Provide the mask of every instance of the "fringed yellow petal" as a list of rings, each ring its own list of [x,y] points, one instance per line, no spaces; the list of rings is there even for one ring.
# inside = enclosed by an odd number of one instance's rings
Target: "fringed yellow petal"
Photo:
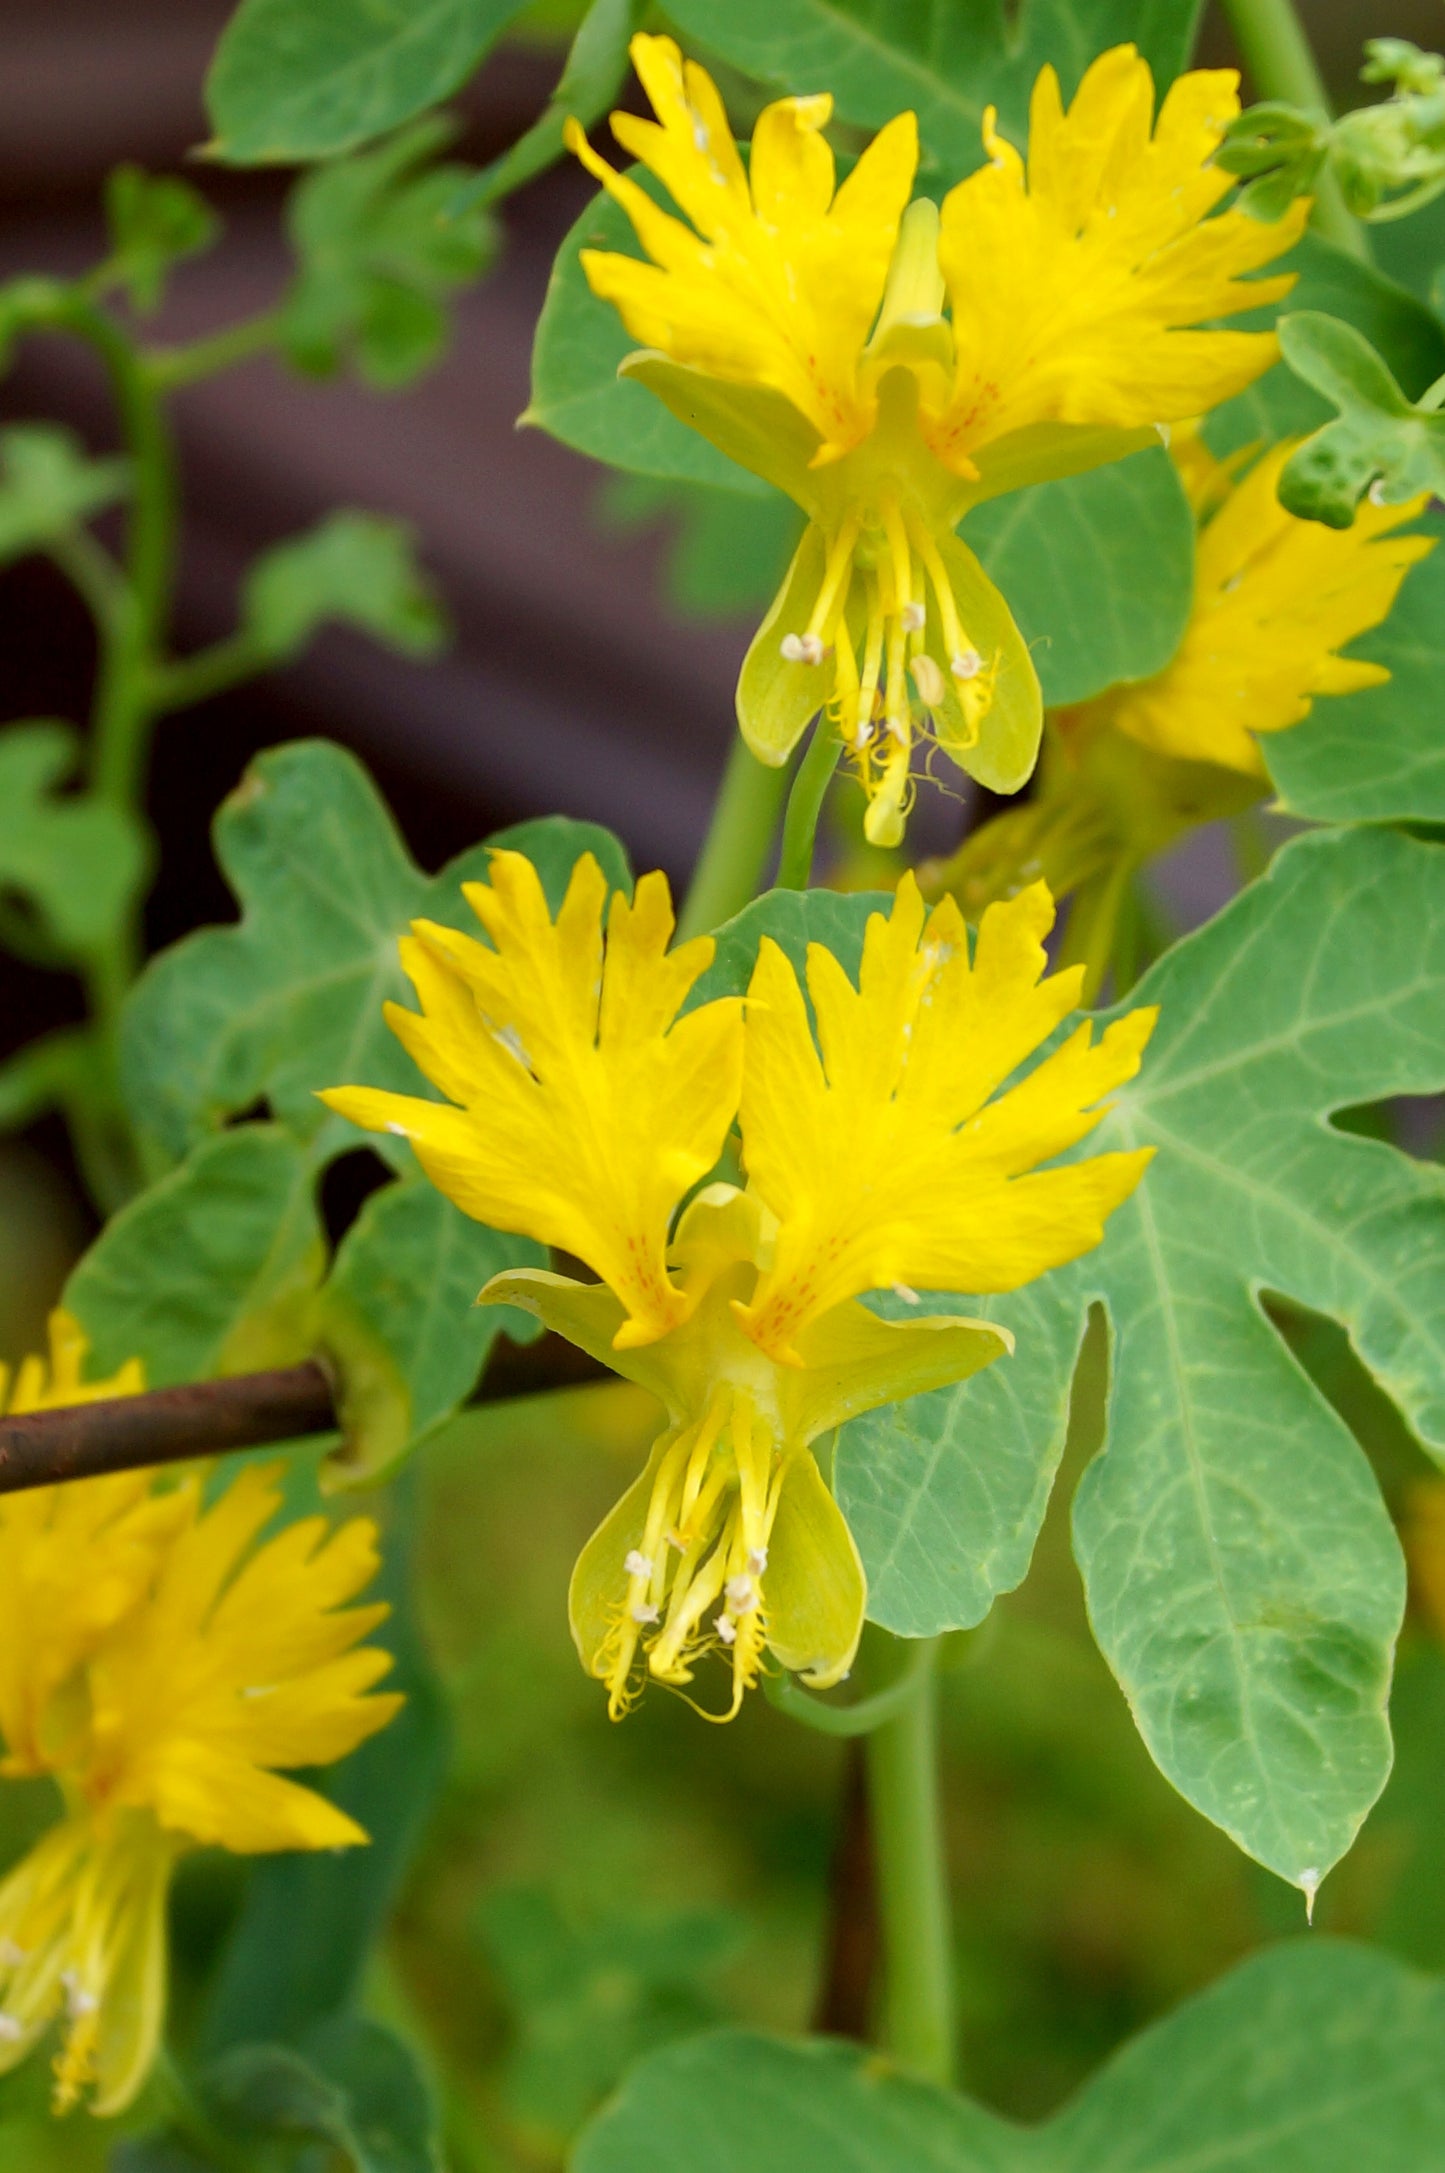
[[[833,157],[820,133],[832,110],[826,95],[784,99],[764,110],[755,129],[751,176],[741,166],[715,87],[702,69],[684,62],[673,40],[639,34],[630,50],[657,120],[615,113],[611,123],[618,142],[662,181],[692,227],[671,219],[625,177],[610,173],[575,126],[568,130],[568,145],[627,211],[651,265],[596,251],[583,252],[583,268],[596,293],[614,302],[633,336],[681,363],[726,380],[768,387],[783,395],[808,423],[825,457],[835,457],[867,435],[873,405],[858,385],[858,360],[875,316],[918,159],[913,115],[901,115],[879,134],[835,196]]]
[[[1095,60],[1065,113],[1052,69],[1044,69],[1034,90],[1027,162],[986,123],[989,163],[950,192],[943,205],[939,254],[952,303],[957,368],[952,399],[924,428],[934,455],[950,467],[988,443],[1042,422],[1135,429],[1201,413],[1250,382],[1277,357],[1274,336],[1191,329],[1279,297],[1285,283],[1242,278],[1294,244],[1308,210],[1302,203],[1272,226],[1234,210],[1208,217],[1231,183],[1211,158],[1238,106],[1234,73],[1200,70],[1175,81],[1151,137],[1152,82],[1147,64],[1127,45]]]
[[[676,1015],[714,953],[710,937],[668,951],[674,923],[666,879],[658,873],[641,878],[633,902],[614,896],[603,942],[604,875],[590,854],[579,860],[555,924],[531,861],[500,850],[492,856],[490,885],[468,885],[465,893],[491,939],[491,947],[434,924],[419,924],[415,941],[427,955],[426,970],[413,978],[426,1010],[397,1028],[429,1077],[467,1098],[461,1109],[353,1087],[327,1093],[329,1105],[371,1129],[391,1129],[411,1139],[426,1172],[464,1211],[502,1228],[519,1231],[582,1257],[617,1293],[628,1316],[618,1329],[620,1345],[654,1339],[686,1316],[686,1300],[668,1278],[665,1256],[670,1219],[679,1200],[716,1162],[737,1104],[741,1065],[741,1006],[727,999]]]
[[[763,943],[750,989],[743,1105],[744,1150],[751,1182],[779,1224],[771,1256],[739,1318],[760,1349],[797,1364],[801,1329],[843,1301],[870,1288],[1002,1290],[1036,1276],[1098,1242],[1104,1216],[1138,1180],[1146,1157],[1115,1157],[1040,1176],[1025,1173],[1077,1142],[1099,1118],[1101,1096],[1133,1075],[1154,1015],[1136,1011],[1091,1048],[1087,1026],[1033,1074],[982,1110],[980,1105],[1056,1025],[1077,997],[1077,972],[1041,980],[1051,904],[1040,887],[990,909],[972,963],[962,922],[948,899],[925,922],[916,883],[905,876],[890,919],[871,921],[857,990],[829,952],[810,949],[807,980],[819,1026],[816,1048],[794,971],[774,944]],[[1054,1220],[1040,1209],[1045,1198],[1058,1205]]]
[[[1278,477],[1295,446],[1289,441],[1267,452],[1231,490],[1228,475],[1187,439],[1180,453],[1198,503],[1211,512],[1197,546],[1194,605],[1181,647],[1169,666],[1150,680],[1114,691],[1080,712],[1081,720],[1098,717],[1160,754],[1261,776],[1264,768],[1254,734],[1285,730],[1308,715],[1315,695],[1353,691],[1389,678],[1383,667],[1336,652],[1388,616],[1407,571],[1433,548],[1432,538],[1397,532],[1424,510],[1423,498],[1393,506],[1361,505],[1352,528],[1339,530],[1293,517],[1277,500]]]
[[[172,1833],[244,1852],[265,1848],[338,1846],[365,1836],[311,1790],[277,1780],[267,1767],[316,1765],[344,1755],[388,1722],[402,1700],[369,1692],[390,1659],[376,1648],[352,1649],[382,1618],[386,1609],[343,1606],[376,1573],[376,1529],[362,1518],[329,1532],[322,1519],[308,1519],[250,1550],[280,1502],[275,1471],[252,1466],[203,1514],[192,1491],[187,1498],[191,1521],[173,1540],[148,1600],[119,1627],[89,1665],[91,1757],[82,1785],[93,1798],[150,1812]]]
[[[125,1473],[0,1498],[0,1773],[35,1773],[48,1768],[67,1720],[52,1715],[52,1703],[79,1667],[150,1586],[161,1554],[186,1513],[182,1493],[154,1494],[148,1473]],[[19,1368],[7,1404],[0,1372],[0,1408],[23,1412],[91,1402],[139,1392],[145,1384],[142,1366],[134,1359],[103,1382],[82,1380],[87,1341],[74,1318],[59,1310],[50,1317],[50,1362],[31,1356]]]

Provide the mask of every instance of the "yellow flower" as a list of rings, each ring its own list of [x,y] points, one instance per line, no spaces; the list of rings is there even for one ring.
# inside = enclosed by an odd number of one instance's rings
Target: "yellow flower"
[[[1283,731],[1308,715],[1314,695],[1350,692],[1387,681],[1385,667],[1337,652],[1388,616],[1406,572],[1433,548],[1432,538],[1395,533],[1424,510],[1424,497],[1388,507],[1362,502],[1352,527],[1341,530],[1293,517],[1278,501],[1278,477],[1298,441],[1286,441],[1263,455],[1238,482],[1197,438],[1185,438],[1176,455],[1202,525],[1196,550],[1194,601],[1183,643],[1170,665],[1149,680],[1113,691],[1081,713],[1168,757],[1217,765],[1263,779],[1266,772],[1254,734]]]
[[[971,505],[1033,481],[1078,472],[1152,442],[1157,427],[1200,412],[1244,387],[1277,357],[1273,335],[1191,328],[1282,296],[1290,280],[1241,280],[1294,242],[1308,207],[1270,226],[1233,211],[1207,217],[1232,183],[1210,160],[1239,103],[1232,71],[1185,74],[1168,90],[1152,133],[1153,79],[1131,45],[1095,60],[1066,112],[1051,67],[1034,85],[1027,164],[984,115],[985,165],[935,204],[910,198],[919,151],[913,114],[889,122],[836,191],[827,95],[779,100],[760,115],[745,170],[713,82],[667,38],[638,35],[631,54],[658,119],[613,115],[615,137],[663,183],[686,219],[673,218],[628,176],[613,173],[569,122],[569,145],[625,209],[651,262],[589,249],[581,259],[594,292],[613,303],[643,348],[621,366],[723,451],[797,500],[810,526],[740,675],[737,709],[745,738],[764,762],[784,762],[813,714],[825,706],[868,793],[868,836],[889,845],[901,838],[916,739],[923,734],[994,791],[1016,791],[1033,769],[1042,718],[1037,676],[1005,603],[954,530]],[[827,692],[817,669],[832,655]]]
[[[764,940],[744,1006],[723,997],[678,1015],[714,955],[710,937],[667,951],[673,918],[664,877],[644,877],[633,908],[615,899],[603,944],[604,879],[590,856],[579,861],[555,925],[530,862],[502,851],[492,857],[494,891],[467,891],[497,951],[421,923],[404,954],[423,1014],[391,1013],[393,1027],[453,1106],[355,1086],[322,1097],[361,1125],[410,1137],[434,1182],[478,1218],[568,1248],[603,1279],[592,1285],[540,1270],[495,1277],[482,1300],[519,1305],[657,1394],[668,1416],[647,1468],[584,1549],[571,1582],[571,1626],[584,1666],[607,1684],[613,1717],[627,1709],[645,1673],[681,1688],[710,1650],[730,1663],[729,1717],[757,1678],[765,1653],[819,1687],[840,1681],[855,1653],[867,1596],[861,1562],[809,1445],[856,1413],[965,1377],[1011,1348],[1003,1330],[948,1315],[886,1320],[857,1301],[871,1290],[1007,1291],[1098,1243],[1106,1216],[1139,1182],[1148,1153],[1114,1154],[1041,1171],[1099,1121],[1101,1098],[1135,1072],[1154,1014],[1138,1010],[1093,1044],[1087,1022],[1008,1091],[999,1091],[1075,1007],[1079,972],[1043,977],[1052,903],[1040,886],[986,916],[974,950],[951,900],[927,916],[911,876],[901,883],[891,916],[870,919],[857,989],[828,951],[813,946],[806,971],[818,1042],[792,965]],[[739,1103],[747,1189],[715,1180],[683,1202],[717,1162]]]
[[[1308,716],[1316,695],[1349,692],[1389,680],[1385,667],[1338,651],[1387,618],[1407,571],[1434,547],[1432,538],[1397,532],[1424,510],[1422,497],[1398,506],[1362,505],[1351,529],[1337,530],[1291,516],[1278,501],[1277,480],[1297,441],[1282,442],[1240,473],[1243,456],[1217,461],[1194,428],[1176,432],[1170,447],[1198,520],[1193,608],[1181,645],[1169,665],[1147,680],[1118,686],[1051,717],[1040,786],[1029,805],[1006,810],[968,838],[953,857],[922,872],[930,890],[949,889],[972,912],[1040,872],[1058,897],[1077,892],[1086,913],[1105,896],[1121,870],[1137,866],[1201,823],[1241,812],[1259,799],[1268,782],[1256,735],[1285,730]]]
[[[44,1730],[65,1723],[52,1711],[55,1695],[146,1588],[177,1524],[179,1497],[155,1493],[148,1474],[135,1472],[0,1497],[0,1735],[5,1745],[0,1774],[11,1776],[47,1771],[54,1746],[43,1743]],[[86,1340],[73,1317],[58,1311],[50,1317],[50,1362],[27,1357],[11,1385],[7,1368],[0,1367],[0,1411],[16,1414],[137,1393],[144,1385],[143,1369],[133,1359],[108,1381],[82,1382]]]
[[[321,1518],[302,1520],[250,1551],[281,1501],[273,1473],[250,1468],[207,1510],[193,1478],[163,1496],[170,1525],[143,1588],[59,1686],[48,1638],[29,1621],[17,1665],[31,1667],[65,1719],[42,1749],[63,1793],[66,1814],[0,1885],[0,2071],[17,2064],[59,2017],[65,2033],[56,2064],[56,2109],[65,2111],[89,2089],[97,2114],[121,2111],[139,2090],[156,2052],[165,2003],[165,1898],[173,1864],[188,1848],[213,1843],[238,1852],[342,1847],[367,1839],[353,1819],[277,1770],[332,1762],[384,1725],[402,1701],[369,1691],[390,1665],[388,1654],[360,1642],[387,1613],[385,1606],[345,1607],[377,1569],[375,1527],[359,1518],[331,1532]],[[99,1539],[77,1573],[105,1575]]]

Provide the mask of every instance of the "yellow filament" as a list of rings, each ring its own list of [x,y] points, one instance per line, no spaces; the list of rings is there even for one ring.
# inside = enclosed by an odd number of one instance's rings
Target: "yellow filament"
[[[859,522],[856,516],[849,515],[829,548],[823,579],[806,630],[806,634],[826,641],[833,619],[846,601],[846,589],[852,566],[853,553],[859,533]]]

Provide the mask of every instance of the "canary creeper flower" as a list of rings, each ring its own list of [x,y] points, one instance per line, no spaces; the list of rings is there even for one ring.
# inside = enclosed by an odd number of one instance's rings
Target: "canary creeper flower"
[[[1141,1178],[1147,1150],[1041,1168],[1088,1135],[1107,1093],[1134,1075],[1155,1014],[1137,1010],[1094,1041],[1087,1022],[1007,1089],[1005,1085],[1076,1007],[1080,972],[1045,975],[1052,902],[1040,885],[986,916],[974,947],[951,899],[927,915],[915,883],[905,876],[890,914],[869,919],[857,988],[827,949],[810,947],[806,978],[818,1039],[793,965],[765,938],[746,998],[689,1003],[715,952],[711,937],[668,949],[674,921],[665,878],[644,876],[632,904],[615,895],[603,932],[604,878],[590,855],[579,861],[554,924],[531,862],[498,850],[490,884],[466,890],[496,949],[422,922],[402,951],[422,1012],[389,1009],[390,1022],[446,1103],[352,1085],[321,1098],[360,1125],[410,1138],[430,1178],[471,1215],[569,1250],[602,1279],[593,1285],[548,1271],[507,1272],[486,1285],[481,1301],[518,1305],[658,1396],[667,1418],[647,1467],[585,1547],[572,1577],[569,1614],[580,1657],[622,1715],[647,1675],[685,1691],[706,1654],[722,1654],[731,1683],[724,1718],[735,1714],[766,1658],[823,1688],[847,1674],[862,1629],[867,1587],[855,1544],[812,1453],[812,1443],[858,1412],[964,1378],[1012,1348],[1003,1329],[922,1310],[916,1290],[1007,1291],[1099,1243],[1105,1219]],[[746,1189],[711,1177],[740,1108]],[[919,1313],[884,1320],[859,1298],[890,1288]]]
[[[1315,695],[1350,692],[1388,681],[1386,667],[1338,653],[1351,641],[1387,619],[1406,573],[1434,548],[1433,538],[1397,532],[1424,511],[1424,496],[1394,506],[1363,502],[1350,529],[1334,529],[1292,516],[1278,500],[1278,479],[1299,440],[1286,441],[1261,456],[1238,481],[1197,436],[1185,436],[1175,455],[1201,524],[1196,550],[1193,606],[1183,642],[1171,663],[1155,677],[1100,697],[1080,718],[1109,724],[1140,744],[1172,758],[1228,768],[1262,780],[1266,775],[1256,736],[1285,730],[1309,715]]]
[[[352,1818],[278,1769],[315,1766],[339,1758],[387,1722],[402,1700],[372,1690],[391,1658],[361,1642],[389,1611],[384,1605],[345,1606],[377,1570],[376,1529],[362,1518],[330,1530],[322,1518],[303,1519],[256,1547],[281,1498],[274,1472],[251,1467],[209,1508],[196,1479],[119,1502],[110,1480],[82,1482],[28,1497],[44,1514],[18,1527],[6,1502],[0,1548],[8,1603],[14,1577],[29,1595],[59,1591],[50,1560],[64,1532],[72,1533],[71,1579],[105,1593],[104,1621],[58,1609],[6,1622],[6,1771],[50,1772],[62,1790],[63,1817],[0,1883],[0,2073],[16,2065],[59,2020],[55,2108],[65,2112],[88,2092],[96,2114],[117,2114],[136,2096],[156,2055],[166,2003],[165,1900],[174,1863],[196,1845],[217,1845],[239,1852],[348,1847],[367,1839]],[[115,1392],[114,1381],[84,1390],[57,1365],[48,1403]],[[71,1512],[75,1496],[100,1507]],[[117,1378],[140,1385],[133,1367]]]
[[[1269,226],[1232,209],[1209,217],[1232,184],[1211,158],[1239,106],[1234,71],[1194,71],[1172,84],[1154,121],[1151,71],[1132,46],[1117,46],[1093,62],[1066,110],[1053,68],[1041,71],[1032,96],[1027,161],[984,115],[985,165],[935,203],[911,197],[919,155],[915,116],[904,112],[879,132],[840,187],[824,131],[833,109],[827,94],[783,99],[761,113],[744,167],[713,81],[667,37],[636,36],[631,56],[657,119],[612,115],[614,137],[668,190],[681,219],[592,151],[578,123],[568,122],[567,143],[628,214],[648,261],[590,249],[580,259],[595,294],[613,303],[641,348],[620,366],[726,454],[794,498],[810,525],[740,674],[737,711],[746,742],[765,763],[784,763],[813,715],[824,708],[868,794],[867,835],[882,846],[901,840],[919,739],[927,739],[995,792],[1017,791],[1035,764],[1043,713],[1037,675],[1005,602],[954,529],[973,504],[1028,483],[1081,471],[1155,441],[1156,429],[1207,409],[1249,383],[1278,356],[1274,335],[1198,328],[1284,295],[1290,278],[1243,279],[1294,243],[1308,206]]]
[[[1170,450],[1195,512],[1197,527],[1193,608],[1179,649],[1165,669],[1143,681],[1121,685],[1051,716],[1039,790],[1029,805],[1005,811],[973,834],[952,858],[923,871],[929,890],[948,889],[972,912],[1040,872],[1058,898],[1108,882],[1121,863],[1137,866],[1201,823],[1241,812],[1260,798],[1268,783],[1258,736],[1283,731],[1305,719],[1318,696],[1349,692],[1388,681],[1386,667],[1339,651],[1388,617],[1407,572],[1434,548],[1434,538],[1400,532],[1425,510],[1423,497],[1393,507],[1362,503],[1353,526],[1343,531],[1295,518],[1278,502],[1278,478],[1299,440],[1220,461],[1192,426],[1174,434]]]

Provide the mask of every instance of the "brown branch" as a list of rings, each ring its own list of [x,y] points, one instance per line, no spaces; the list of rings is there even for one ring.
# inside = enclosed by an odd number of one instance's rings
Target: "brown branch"
[[[293,1367],[180,1386],[0,1419],[0,1494],[334,1432],[339,1425],[332,1381],[324,1367],[314,1360]],[[605,1370],[558,1338],[548,1334],[524,1349],[499,1341],[482,1383],[478,1401],[492,1402],[606,1376]]]

